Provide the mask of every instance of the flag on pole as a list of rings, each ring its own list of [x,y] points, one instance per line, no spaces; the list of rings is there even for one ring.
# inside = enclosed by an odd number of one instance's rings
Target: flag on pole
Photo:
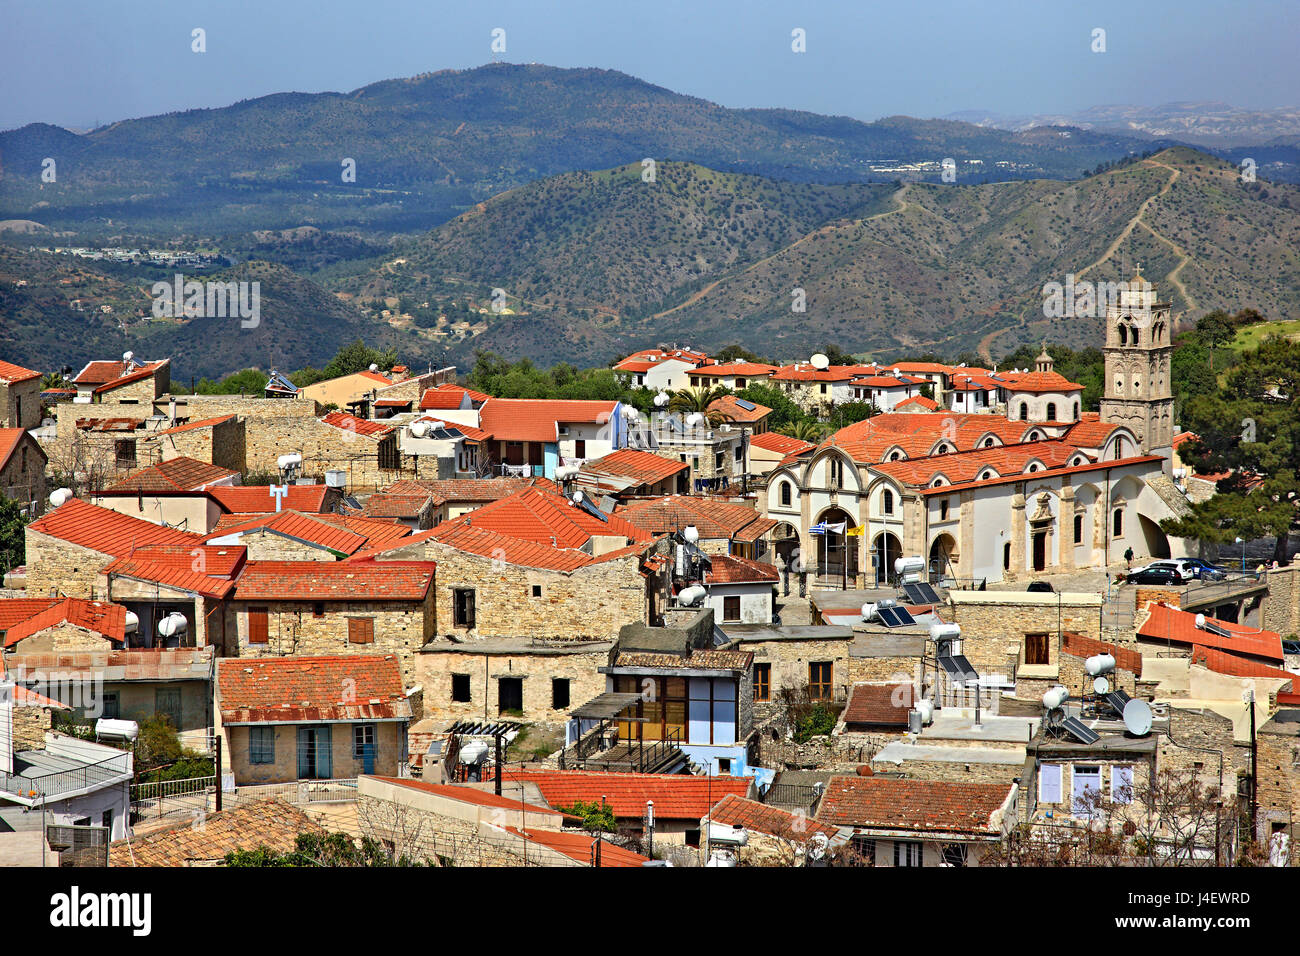
[[[846,532],[846,536],[864,536],[866,529],[865,524],[849,528]]]

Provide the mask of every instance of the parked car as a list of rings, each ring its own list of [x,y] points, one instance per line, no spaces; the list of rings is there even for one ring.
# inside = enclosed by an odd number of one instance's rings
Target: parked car
[[[1126,576],[1125,581],[1129,583],[1155,585],[1180,585],[1186,582],[1175,568],[1167,566],[1163,567],[1152,565],[1130,573]]]
[[[1196,578],[1200,580],[1222,580],[1227,577],[1228,572],[1225,568],[1200,559],[1186,559],[1186,565],[1192,569]]]
[[[1173,571],[1182,582],[1188,582],[1197,579],[1196,569],[1189,563],[1188,559],[1163,559],[1147,565],[1143,570],[1160,569],[1167,569]]]
[[[1040,580],[1036,580],[1029,583],[1026,590],[1032,593],[1053,593],[1054,589],[1050,582]]]

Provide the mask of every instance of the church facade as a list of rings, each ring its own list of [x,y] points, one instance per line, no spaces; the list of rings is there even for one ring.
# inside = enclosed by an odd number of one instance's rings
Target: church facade
[[[768,476],[757,502],[762,513],[780,523],[774,533],[778,554],[801,565],[820,586],[871,587],[892,577],[897,557],[924,557],[931,578],[978,587],[980,583],[1027,579],[1036,573],[1113,566],[1131,549],[1135,560],[1185,555],[1187,542],[1165,536],[1158,522],[1187,511],[1187,500],[1169,477],[1174,429],[1169,373],[1172,329],[1168,303],[1151,303],[1140,275],[1107,313],[1105,359],[1107,382],[1099,414],[1082,411],[1082,386],[1057,373],[1045,346],[1032,371],[953,370],[953,375],[977,373],[997,387],[998,401],[981,414],[939,410],[882,414],[839,430],[811,451],[784,460]]]

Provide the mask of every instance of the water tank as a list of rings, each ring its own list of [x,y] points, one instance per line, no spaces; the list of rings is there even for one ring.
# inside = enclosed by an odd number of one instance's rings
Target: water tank
[[[679,604],[685,606],[694,606],[700,603],[707,593],[706,588],[701,585],[692,585],[679,592],[677,596]]]
[[[431,427],[428,422],[422,420],[411,423],[410,432],[413,437],[418,438],[423,438],[427,436]]]
[[[1108,654],[1102,654],[1089,657],[1085,662],[1085,670],[1088,675],[1094,677],[1107,673],[1115,669],[1116,661],[1115,656]]]
[[[699,535],[698,528],[693,525],[687,525],[683,530],[683,536],[684,540],[691,544],[696,544],[699,539]]]
[[[1056,709],[1062,706],[1069,697],[1068,690],[1064,687],[1058,685],[1045,693],[1042,698],[1044,707],[1050,710]]]
[[[662,408],[667,405],[670,400],[670,398],[668,394],[661,392],[655,395],[653,400],[655,405]]]
[[[922,716],[919,710],[915,709],[911,709],[908,713],[908,732],[912,734],[921,734],[923,725]]]
[[[131,611],[126,611],[124,627],[126,633],[138,633],[139,621],[138,615]]]
[[[137,737],[139,732],[138,722],[131,720],[108,718],[99,718],[95,725],[95,732],[97,737],[122,739],[134,741]]]
[[[158,623],[157,631],[160,636],[165,638],[178,637],[186,632],[188,624],[184,615],[177,612],[171,612]]]
[[[901,557],[895,560],[894,567],[896,574],[906,574],[919,572],[925,570],[926,562],[921,556],[910,556],[908,557]]]
[[[369,366],[369,372],[378,372],[378,365],[372,362]]]
[[[861,606],[861,613],[864,621],[871,621],[876,617],[877,611],[877,605],[874,603],[867,603]]]
[[[485,741],[471,740],[463,745],[459,752],[459,762],[469,765],[476,765],[482,762],[487,756],[489,748]]]
[[[960,638],[962,632],[959,624],[953,623],[936,623],[931,625],[929,631],[930,639],[935,642],[944,641],[950,641]]]
[[[702,426],[705,420],[705,416],[699,412],[693,412],[686,418],[686,425],[689,427],[698,427]]]
[[[57,508],[72,498],[73,494],[71,490],[67,488],[59,488],[50,495],[50,502],[53,507]]]
[[[748,841],[748,833],[744,826],[739,824],[734,825],[710,821],[708,832],[708,839],[711,845],[730,846],[746,846]]]
[[[277,466],[279,470],[284,471],[290,468],[302,465],[302,455],[298,453],[290,453],[277,457]]]
[[[327,487],[343,489],[346,485],[347,471],[340,469],[330,469],[325,472],[325,483]]]
[[[133,351],[127,351],[123,353],[123,362],[128,363],[132,362],[134,356]]]
[[[934,713],[934,702],[928,699],[922,699],[916,702],[915,710],[921,717],[922,724],[927,725],[932,722]]]

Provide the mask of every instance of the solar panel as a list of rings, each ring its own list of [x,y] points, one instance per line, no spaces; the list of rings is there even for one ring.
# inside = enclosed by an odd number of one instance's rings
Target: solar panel
[[[1132,699],[1127,693],[1121,690],[1116,690],[1104,696],[1104,698],[1112,709],[1122,715],[1125,707]]]
[[[878,608],[877,612],[882,622],[888,627],[895,627],[912,625],[916,623],[910,612],[903,608],[894,606]]]
[[[1208,632],[1223,637],[1232,637],[1233,633],[1211,621],[1207,620],[1202,628]]]
[[[757,408],[755,404],[746,400],[737,398],[734,403],[742,409],[748,411],[753,411]]]
[[[580,502],[580,506],[586,511],[603,522],[607,522],[607,516],[598,509],[585,494]]]
[[[932,586],[927,583],[909,583],[903,585],[902,589],[912,604],[917,605],[931,605],[941,603],[941,599]]]
[[[937,659],[938,663],[949,676],[955,681],[966,683],[978,681],[978,674],[964,655],[953,655],[949,656],[942,656]]]
[[[1089,728],[1076,717],[1068,716],[1061,723],[1061,728],[1081,743],[1090,745],[1099,741],[1100,737],[1096,732]]]

